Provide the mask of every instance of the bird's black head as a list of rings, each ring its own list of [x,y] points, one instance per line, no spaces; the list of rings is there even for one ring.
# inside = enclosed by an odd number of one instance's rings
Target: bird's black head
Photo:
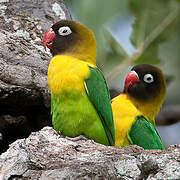
[[[136,99],[139,101],[146,101],[153,100],[153,98],[161,97],[164,99],[165,94],[166,90],[166,86],[165,79],[161,70],[158,68],[151,65],[143,64],[139,65],[137,65],[132,68],[130,73],[127,76],[125,82],[124,93],[126,93],[131,97],[134,99]]]
[[[58,55],[64,54],[68,54],[72,56],[80,57],[89,57],[93,56],[93,58],[96,57],[96,41],[93,32],[81,23],[75,21],[65,20],[61,20],[53,25],[45,34],[43,38],[43,44],[44,48],[48,47],[50,50],[53,56]]]

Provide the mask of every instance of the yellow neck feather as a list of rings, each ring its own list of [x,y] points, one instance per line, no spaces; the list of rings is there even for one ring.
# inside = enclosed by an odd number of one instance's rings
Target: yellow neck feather
[[[155,117],[158,113],[159,112],[161,107],[164,100],[165,92],[162,92],[158,94],[160,95],[153,98],[148,101],[137,101],[137,100],[132,98],[127,95],[130,100],[139,111],[149,119],[151,119],[154,124],[155,124]]]
[[[85,89],[84,84],[84,80],[88,78],[90,73],[89,70],[88,66],[97,67],[91,64],[72,57],[71,56],[63,55],[56,55],[58,56],[54,56],[51,61],[48,70],[48,83],[50,90],[52,94],[58,94],[62,91],[65,90],[72,91],[70,90],[84,91]]]
[[[97,55],[96,48],[96,41],[94,33],[89,29],[82,24],[78,22],[76,22],[76,24],[77,30],[80,35],[80,40],[76,42],[73,46],[70,46],[64,54],[81,60],[92,64],[95,65],[96,65],[96,53]]]
[[[126,146],[130,144],[128,138],[128,134],[130,130],[132,124],[135,120],[135,117],[143,114],[135,107],[127,96],[126,94],[120,94],[122,95],[118,96],[112,100],[112,104],[113,116],[115,128],[115,145],[118,146]]]

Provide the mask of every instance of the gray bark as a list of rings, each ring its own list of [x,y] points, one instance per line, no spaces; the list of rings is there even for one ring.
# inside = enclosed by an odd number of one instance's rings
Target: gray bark
[[[0,157],[0,179],[4,180],[11,179],[32,179],[34,180],[39,179],[43,180],[75,179],[123,179],[127,180],[138,179],[146,179],[150,180],[161,179],[180,179],[180,145],[174,145],[163,151],[159,150],[144,150],[137,146],[130,146],[126,148],[109,147],[96,143],[91,140],[83,140],[85,139],[74,141],[60,135],[50,127],[44,127],[40,132],[33,133],[26,139],[21,139],[11,144],[7,152],[3,153]]]
[[[30,132],[37,130],[46,125],[50,125],[50,97],[47,84],[47,71],[49,62],[51,55],[43,50],[42,43],[42,37],[45,31],[55,22],[61,19],[69,19],[71,18],[62,0],[16,0],[12,1],[8,0],[0,0],[0,96],[0,152],[5,151],[9,143],[19,138],[26,137],[31,134],[28,138],[15,141],[6,152],[0,155],[0,179],[4,180],[9,179],[93,179],[180,179],[180,146],[173,145],[165,151],[153,150],[146,151],[139,147],[133,146],[126,148],[109,147],[98,144],[91,140],[83,140],[73,141],[60,135],[50,127],[46,127],[40,131],[35,133]]]
[[[12,1],[8,0],[0,0],[0,76],[0,132],[1,136],[0,141],[0,153],[5,150],[8,144],[18,138],[23,137],[27,137],[31,131],[40,129],[46,125],[50,125],[50,97],[47,82],[47,72],[49,61],[51,57],[50,53],[45,52],[42,45],[42,37],[46,30],[51,27],[51,25],[61,19],[70,19],[70,15],[67,10],[63,1],[64,0],[16,0]]]

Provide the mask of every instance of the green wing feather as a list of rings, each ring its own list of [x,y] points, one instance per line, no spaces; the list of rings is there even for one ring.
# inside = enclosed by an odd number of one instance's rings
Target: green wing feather
[[[86,81],[85,80],[87,93],[90,99],[98,113],[101,119],[103,125],[110,144],[110,145],[114,145],[115,141],[115,132],[114,128],[113,115],[111,106],[111,102],[108,88],[105,80],[102,74],[98,68],[89,67],[90,72],[90,76],[89,77]]]
[[[145,149],[161,149],[161,150],[165,149],[162,143],[161,139],[156,130],[154,126],[149,122],[148,122],[144,116],[137,116],[135,121],[132,126],[129,133],[129,139],[132,144],[135,144],[144,148]]]

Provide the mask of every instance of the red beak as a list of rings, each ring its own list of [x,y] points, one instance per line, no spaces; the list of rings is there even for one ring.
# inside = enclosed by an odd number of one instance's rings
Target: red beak
[[[138,74],[134,71],[131,71],[127,76],[125,80],[125,86],[124,89],[126,93],[134,84],[136,84],[139,80]]]
[[[55,34],[53,30],[52,29],[51,27],[45,34],[43,38],[43,45],[46,52],[46,48],[47,46],[50,50],[52,47],[52,43],[56,35]]]

